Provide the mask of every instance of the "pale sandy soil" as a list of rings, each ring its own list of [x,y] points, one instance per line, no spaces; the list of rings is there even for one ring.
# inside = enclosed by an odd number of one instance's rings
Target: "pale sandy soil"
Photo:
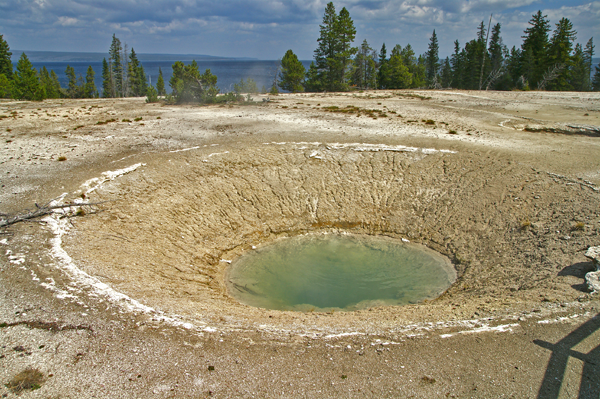
[[[600,94],[580,93],[415,91],[281,95],[250,106],[168,106],[144,103],[143,99],[24,102],[0,101],[0,167],[0,212],[11,214],[60,197],[61,203],[72,201],[104,202],[83,215],[66,217],[56,214],[42,222],[22,223],[0,231],[0,362],[0,382],[4,384],[27,367],[39,368],[47,377],[41,388],[20,396],[45,398],[132,397],[539,397],[598,397],[599,390],[600,306],[597,296],[587,293],[583,277],[595,267],[582,255],[589,246],[600,244]],[[341,233],[383,235],[426,245],[453,260],[459,279],[437,300],[401,307],[374,307],[354,312],[335,310],[305,313],[262,310],[239,304],[228,295],[225,282],[229,260],[283,237],[308,233]],[[14,396],[3,384],[0,395]],[[362,114],[335,111],[360,108]]]

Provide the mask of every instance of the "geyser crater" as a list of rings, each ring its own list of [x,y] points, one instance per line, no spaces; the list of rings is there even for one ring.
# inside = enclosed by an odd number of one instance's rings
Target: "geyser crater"
[[[106,212],[78,221],[75,234],[65,237],[65,247],[81,269],[120,292],[166,314],[176,314],[193,323],[217,323],[235,329],[267,325],[279,330],[300,330],[336,327],[377,331],[401,322],[428,321],[455,318],[458,312],[468,318],[476,313],[499,311],[494,303],[499,295],[503,297],[502,311],[512,313],[538,304],[541,293],[551,292],[555,301],[570,301],[580,295],[564,278],[556,275],[556,264],[568,264],[578,249],[592,238],[582,234],[579,240],[555,240],[554,232],[568,229],[568,222],[582,214],[595,214],[600,207],[598,192],[507,159],[467,151],[455,153],[397,146],[333,145],[310,143],[247,144],[229,143],[212,157],[210,147],[176,153],[150,154],[137,160],[148,164],[144,169],[107,183],[94,194],[96,200],[120,199],[107,204]],[[400,306],[378,306],[354,312],[335,312],[326,318],[312,317],[309,327],[300,312],[282,312],[243,305],[229,294],[226,275],[229,261],[283,238],[316,233],[331,233],[406,238],[452,259],[458,279],[437,299],[416,305]],[[531,229],[520,228],[522,220],[532,219]],[[546,281],[544,288],[538,288],[540,278]],[[565,217],[555,218],[554,212],[562,212]]]

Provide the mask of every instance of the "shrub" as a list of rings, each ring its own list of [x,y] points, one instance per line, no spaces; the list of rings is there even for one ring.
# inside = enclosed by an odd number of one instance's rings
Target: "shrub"
[[[156,89],[154,87],[150,86],[147,89],[146,93],[147,97],[146,99],[146,103],[154,103],[159,102],[158,93]]]
[[[6,387],[10,389],[13,393],[18,394],[25,390],[34,390],[39,389],[44,382],[45,381],[45,377],[43,373],[37,369],[27,368],[12,378],[6,386]]]

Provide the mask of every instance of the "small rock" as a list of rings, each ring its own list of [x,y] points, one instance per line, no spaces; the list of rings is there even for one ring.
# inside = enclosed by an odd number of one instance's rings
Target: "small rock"
[[[586,253],[585,252],[585,256],[592,260],[596,265],[600,265],[600,246],[595,246],[597,247],[589,247]]]
[[[589,247],[585,255],[587,258],[591,259],[596,266],[596,271],[588,272],[585,277],[586,283],[590,292],[595,293],[600,292],[600,245],[595,247]]]
[[[590,292],[595,293],[596,293],[600,292],[600,271],[595,271],[597,272],[588,272],[585,276],[586,283]]]

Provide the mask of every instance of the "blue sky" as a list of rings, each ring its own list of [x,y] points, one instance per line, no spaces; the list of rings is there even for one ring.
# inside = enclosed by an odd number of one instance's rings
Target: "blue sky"
[[[327,0],[217,0],[0,0],[0,32],[12,49],[29,50],[107,52],[113,33],[139,53],[179,53],[267,59],[280,59],[290,48],[302,59],[312,59]],[[365,39],[378,51],[384,41],[389,50],[396,44],[405,45],[409,42],[417,53],[424,53],[434,28],[440,43],[440,56],[445,57],[453,51],[453,42],[458,39],[461,45],[475,37],[478,24],[484,19],[486,26],[491,12],[493,16],[492,24],[501,22],[503,42],[510,47],[521,45],[521,37],[533,13],[542,10],[553,26],[563,17],[569,18],[578,32],[577,41],[584,45],[593,35],[600,55],[600,1],[556,0],[350,0],[334,2],[337,12],[344,7],[348,9],[357,29],[356,46]]]

